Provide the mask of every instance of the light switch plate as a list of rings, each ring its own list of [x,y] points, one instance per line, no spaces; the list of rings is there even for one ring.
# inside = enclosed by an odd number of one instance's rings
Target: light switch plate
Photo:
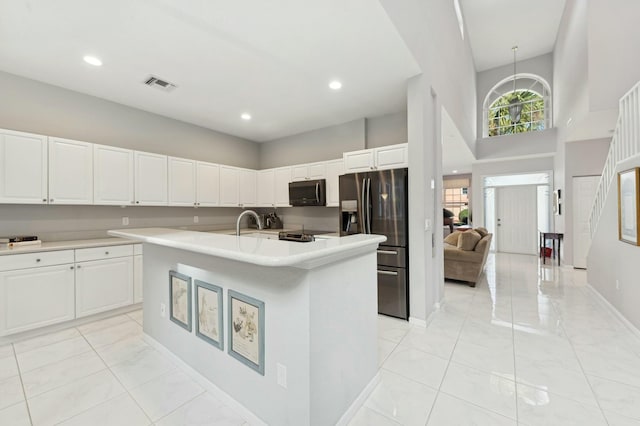
[[[199,216],[194,216],[193,219],[194,223],[199,223]]]
[[[129,225],[129,218],[127,217],[122,217],[122,225],[125,226]]]
[[[286,389],[287,387],[287,371],[285,366],[279,363],[277,363],[277,384]]]

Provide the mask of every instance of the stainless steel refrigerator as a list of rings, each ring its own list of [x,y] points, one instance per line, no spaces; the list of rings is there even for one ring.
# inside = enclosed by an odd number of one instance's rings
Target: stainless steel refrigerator
[[[388,239],[378,247],[378,313],[405,319],[409,316],[408,212],[408,170],[404,168],[390,170],[356,173],[340,176],[339,184],[340,204],[339,214],[342,236],[360,233],[385,235]]]

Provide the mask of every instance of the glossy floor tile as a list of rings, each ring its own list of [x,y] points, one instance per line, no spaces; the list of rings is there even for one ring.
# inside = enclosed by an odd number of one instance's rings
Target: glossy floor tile
[[[460,283],[445,283],[445,296],[441,309],[432,315],[426,328],[381,315],[377,320],[380,381],[358,411],[349,425],[493,426],[588,425],[628,426],[640,424],[640,337],[603,306],[586,283],[586,272],[547,264],[542,267],[535,256],[490,254],[485,273],[475,289]],[[249,425],[241,416],[205,390],[163,354],[148,345],[142,337],[143,311],[135,311],[0,347],[0,425],[130,426]]]

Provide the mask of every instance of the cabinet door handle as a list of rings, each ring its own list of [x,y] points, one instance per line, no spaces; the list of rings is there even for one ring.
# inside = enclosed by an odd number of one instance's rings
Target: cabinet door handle
[[[139,201],[134,202],[137,204],[139,204]]]
[[[77,265],[77,269],[80,269],[82,267],[79,265]]]
[[[70,266],[70,269],[73,270],[74,268],[74,266]]]
[[[53,202],[55,200],[51,198],[50,200],[49,198],[49,202]]]
[[[105,251],[105,255],[109,255],[109,251]]]
[[[46,202],[47,202],[47,199],[45,198],[41,201]]]
[[[41,262],[41,260],[42,259],[38,258],[37,257],[36,262]]]

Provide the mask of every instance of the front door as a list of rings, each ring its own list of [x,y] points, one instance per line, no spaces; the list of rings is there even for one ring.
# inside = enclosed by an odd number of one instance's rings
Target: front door
[[[582,176],[573,178],[573,267],[586,269],[587,265],[586,260],[591,243],[591,239],[589,223],[590,216],[600,176]]]
[[[501,252],[536,255],[538,241],[537,222],[537,193],[536,186],[506,186],[497,188],[497,206],[496,229],[498,245],[497,250]]]

